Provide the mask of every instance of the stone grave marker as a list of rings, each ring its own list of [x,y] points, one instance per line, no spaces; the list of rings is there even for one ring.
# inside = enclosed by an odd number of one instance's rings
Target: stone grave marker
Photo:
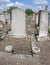
[[[41,40],[39,41],[44,41],[46,39],[47,41],[48,37],[48,12],[46,7],[45,10],[42,11],[40,17],[40,21],[39,34],[38,41]]]
[[[16,8],[12,10],[12,16],[11,29],[11,34],[12,36],[17,38],[18,37],[25,37],[26,35],[26,28],[25,24],[26,26],[25,17],[25,11],[24,10],[19,8]]]

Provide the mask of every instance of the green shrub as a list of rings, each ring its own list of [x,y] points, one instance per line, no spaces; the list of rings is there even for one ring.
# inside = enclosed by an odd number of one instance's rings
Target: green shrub
[[[50,28],[48,28],[48,31],[50,31]]]

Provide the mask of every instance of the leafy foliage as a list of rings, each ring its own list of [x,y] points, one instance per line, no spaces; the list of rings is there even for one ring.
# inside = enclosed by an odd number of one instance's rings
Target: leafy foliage
[[[50,31],[50,28],[47,29]]]
[[[6,11],[3,11],[3,13],[6,13]]]
[[[7,13],[11,13],[13,9],[17,8],[15,7],[9,7],[11,8],[7,9]]]
[[[25,13],[28,15],[33,15],[33,13],[32,9],[26,9]]]
[[[10,8],[5,11],[2,12],[5,13],[6,13],[6,12],[10,14],[11,14],[12,10],[16,8],[17,7],[11,7],[13,6],[9,7]]]

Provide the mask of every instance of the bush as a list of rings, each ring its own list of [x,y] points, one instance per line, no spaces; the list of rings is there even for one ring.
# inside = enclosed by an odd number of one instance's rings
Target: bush
[[[48,28],[48,32],[50,33],[50,28]]]
[[[33,15],[33,13],[32,9],[26,9],[25,13],[28,15]]]

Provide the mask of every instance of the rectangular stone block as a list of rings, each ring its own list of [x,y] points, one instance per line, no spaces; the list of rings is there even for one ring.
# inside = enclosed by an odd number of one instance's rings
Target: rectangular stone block
[[[2,15],[0,15],[0,20],[3,21],[4,25],[5,23],[5,15],[0,14]]]
[[[25,11],[23,9],[17,8],[13,10],[12,11],[12,16],[11,29],[11,35],[14,37],[25,37],[26,35],[26,28],[25,24],[26,26],[25,17]]]
[[[40,24],[39,31],[39,37],[44,37],[48,35],[48,12],[44,10],[41,12],[40,20]]]

